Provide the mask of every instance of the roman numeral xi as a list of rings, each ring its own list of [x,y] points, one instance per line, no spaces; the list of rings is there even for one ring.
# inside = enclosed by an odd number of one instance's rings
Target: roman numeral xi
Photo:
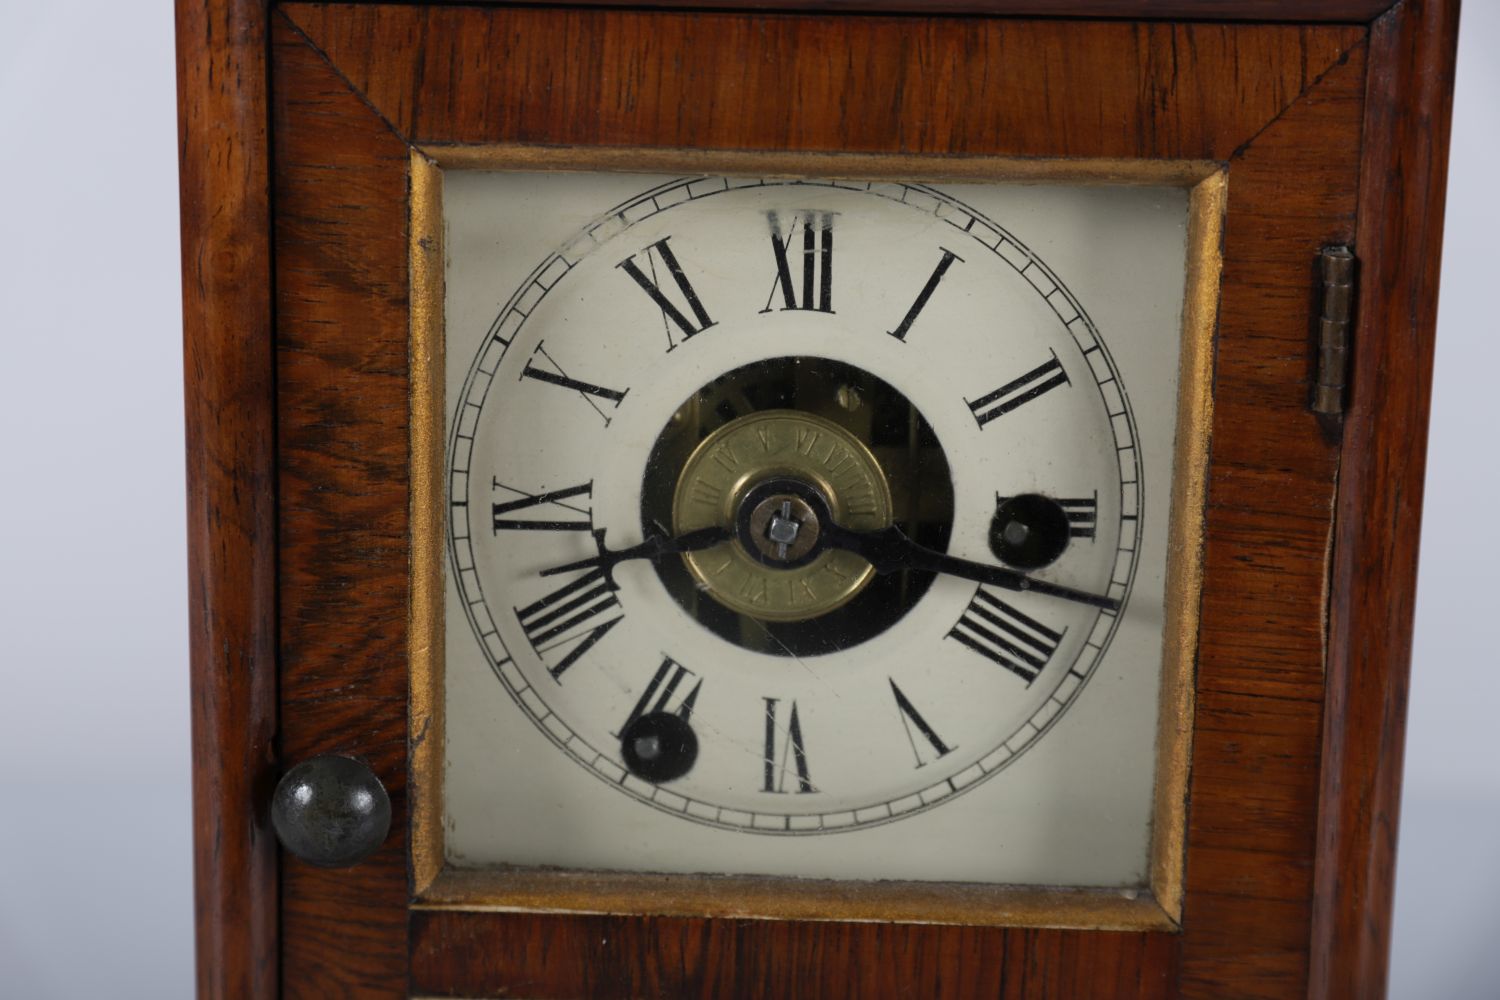
[[[664,237],[644,250],[621,261],[618,265],[660,309],[666,322],[677,327],[684,341],[714,325],[697,293],[691,284],[669,243],[670,237]],[[664,288],[665,281],[661,279],[657,265],[658,261],[669,276],[682,304],[677,304]],[[669,327],[667,333],[669,350],[676,346]],[[644,261],[644,270],[637,259]]]

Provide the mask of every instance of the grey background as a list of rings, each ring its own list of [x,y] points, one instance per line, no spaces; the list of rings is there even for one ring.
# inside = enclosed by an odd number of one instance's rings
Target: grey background
[[[190,996],[192,988],[191,846],[174,59],[170,3],[77,2],[58,4],[0,0],[0,453],[0,995],[32,998]],[[1500,678],[1493,646],[1496,588],[1489,569],[1500,557],[1492,382],[1500,347],[1488,306],[1495,257],[1485,240],[1500,227],[1493,185],[1500,75],[1492,54],[1500,44],[1500,4],[1470,1],[1464,13],[1455,114],[1397,890],[1391,995],[1398,1000],[1492,1000],[1500,989],[1500,768],[1495,765]]]

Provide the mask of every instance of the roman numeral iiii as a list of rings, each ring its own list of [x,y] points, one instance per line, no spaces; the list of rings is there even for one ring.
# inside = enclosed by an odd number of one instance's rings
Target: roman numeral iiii
[[[946,636],[957,641],[1026,681],[1028,685],[1041,673],[1065,634],[1052,629],[1018,610],[981,586],[977,590],[966,611]]]

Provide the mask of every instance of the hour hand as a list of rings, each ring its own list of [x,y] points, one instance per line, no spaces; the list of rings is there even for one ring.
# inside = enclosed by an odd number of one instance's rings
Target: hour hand
[[[1005,589],[1038,593],[1116,612],[1121,602],[1117,599],[1035,579],[1013,569],[964,559],[926,548],[913,541],[893,525],[876,531],[853,531],[830,521],[822,527],[822,542],[831,547],[849,551],[867,560],[879,574],[883,575],[903,569],[913,569],[946,574]]]
[[[731,539],[732,535],[728,529],[716,526],[697,529],[675,537],[670,536],[658,525],[652,525],[641,543],[621,549],[609,550],[604,541],[605,529],[597,529],[592,533],[599,552],[597,556],[542,570],[540,576],[548,576],[588,569],[602,569],[606,579],[613,584],[612,571],[619,562],[636,559],[656,560],[665,556],[709,549]]]

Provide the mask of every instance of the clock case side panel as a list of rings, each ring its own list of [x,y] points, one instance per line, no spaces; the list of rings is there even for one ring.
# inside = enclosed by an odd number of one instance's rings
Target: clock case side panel
[[[1431,383],[1459,7],[1457,0],[1406,0],[1373,25],[1367,88],[1356,253],[1361,270],[1333,549],[1328,671],[1319,820],[1311,997],[1384,997],[1388,970],[1401,779]]]
[[[409,879],[407,846],[408,658],[411,640],[410,394],[408,236],[410,146],[353,91],[279,11],[271,21],[275,296],[276,404],[278,450],[279,756],[283,768],[324,753],[364,759],[391,795],[391,828],[380,849],[351,868],[324,870],[285,855],[280,873],[280,990],[287,997],[405,997],[408,993],[406,934]]]
[[[177,0],[176,19],[186,412],[186,450],[197,996],[208,998],[271,996],[277,989],[277,849],[266,809],[276,777],[275,454],[266,42],[267,4],[262,0]]]

